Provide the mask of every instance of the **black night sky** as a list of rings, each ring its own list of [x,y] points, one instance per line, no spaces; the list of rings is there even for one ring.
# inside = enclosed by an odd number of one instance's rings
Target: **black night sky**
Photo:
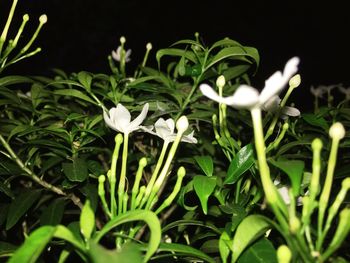
[[[107,58],[108,54],[119,45],[119,39],[123,34],[127,40],[126,47],[132,49],[132,63],[138,63],[142,61],[146,43],[151,42],[154,48],[151,54],[151,61],[155,62],[155,50],[167,47],[177,40],[194,37],[194,32],[199,32],[204,42],[209,45],[227,36],[245,45],[258,48],[261,58],[260,68],[253,83],[258,88],[263,86],[263,81],[277,70],[282,70],[285,63],[292,55],[301,57],[300,73],[303,81],[301,88],[308,91],[295,91],[297,100],[308,94],[311,85],[342,83],[349,87],[350,68],[348,66],[350,60],[349,19],[349,11],[345,7],[346,1],[275,1],[239,1],[231,0],[205,1],[189,0],[167,1],[111,0],[19,0],[12,29],[19,27],[23,13],[30,13],[30,26],[26,31],[34,30],[39,16],[45,12],[48,16],[48,22],[44,27],[35,45],[42,47],[43,51],[35,57],[20,63],[8,70],[3,74],[28,74],[47,75],[52,74],[50,68],[60,68],[68,72],[75,72],[83,70],[94,72],[109,73]],[[2,29],[12,0],[0,0],[0,25]]]

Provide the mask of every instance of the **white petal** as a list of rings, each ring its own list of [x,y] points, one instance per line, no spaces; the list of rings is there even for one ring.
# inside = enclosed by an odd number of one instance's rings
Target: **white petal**
[[[190,134],[186,135],[183,136],[181,140],[183,142],[192,143],[196,144],[198,142],[196,138],[194,138],[194,132],[193,130]]]
[[[149,105],[147,102],[143,107],[143,108],[140,114],[129,124],[128,131],[131,132],[136,130],[139,129],[140,124],[143,122],[147,115],[149,107]]]
[[[125,132],[123,133],[128,132],[131,118],[130,112],[125,108],[122,104],[118,103],[117,107],[114,113],[111,117],[112,121],[117,129],[120,131]]]
[[[114,58],[115,60],[120,62],[121,58],[120,53],[121,55],[121,46],[118,46],[117,50],[113,50],[112,53],[113,60]]]
[[[282,198],[285,203],[285,204],[289,205],[290,203],[290,197],[288,191],[289,191],[287,187],[286,186],[282,186],[284,187],[278,188],[278,191]]]
[[[107,125],[108,126],[113,129],[115,129],[114,126],[114,124],[111,120],[108,113],[106,113],[108,112],[104,110],[103,113],[104,120]]]
[[[131,60],[130,55],[131,57],[132,50],[130,49],[128,49],[125,54],[125,62],[129,62]]]
[[[260,95],[260,96],[259,100],[261,105],[265,103],[272,97],[280,92],[285,86],[288,82],[289,80],[297,71],[298,70],[299,58],[295,57],[291,58],[286,64],[284,69],[283,74],[279,71],[275,72],[269,79],[265,81],[265,86]]]
[[[232,97],[229,97],[226,99],[230,99],[230,105],[236,108],[245,108],[249,109],[253,107],[258,103],[259,99],[259,92],[254,88],[247,85],[240,85]]]
[[[172,131],[168,124],[168,120],[172,120],[173,124],[175,122],[171,119],[169,119],[166,121],[162,118],[160,118],[156,121],[155,126],[156,134],[164,140],[170,135],[174,133],[174,128]]]
[[[297,108],[293,107],[285,106],[284,108],[283,106],[282,113],[282,114],[294,117],[300,116],[300,112]]]
[[[281,100],[278,95],[276,95],[274,96],[267,101],[262,105],[262,109],[265,111],[271,112],[275,112],[279,107],[280,102]]]

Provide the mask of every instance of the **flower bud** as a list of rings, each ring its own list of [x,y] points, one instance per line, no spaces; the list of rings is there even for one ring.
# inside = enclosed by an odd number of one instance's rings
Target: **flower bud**
[[[44,14],[40,16],[39,19],[39,20],[41,24],[45,24],[47,22],[47,18],[46,14]]]
[[[217,78],[216,83],[216,84],[219,89],[224,87],[225,83],[226,83],[225,78],[223,75],[221,75]]]
[[[120,38],[120,43],[123,44],[126,42],[126,38],[123,36],[121,37]]]
[[[100,175],[98,178],[99,183],[102,184],[104,183],[106,179],[105,175]]]
[[[342,181],[342,188],[350,189],[350,177],[348,177],[346,178]]]
[[[188,120],[186,116],[181,116],[176,123],[176,127],[179,133],[182,133],[186,131],[189,125]]]
[[[26,14],[24,15],[23,16],[23,21],[27,22],[29,20],[29,16],[30,15]]]
[[[147,50],[151,50],[152,48],[152,44],[151,43],[147,43],[146,48]]]
[[[290,249],[285,245],[280,245],[277,250],[277,254],[278,262],[281,263],[288,263],[290,262],[292,258],[292,254]]]
[[[119,132],[115,138],[115,143],[117,144],[121,144],[123,141],[123,135],[120,133]]]
[[[320,151],[322,147],[322,143],[321,139],[317,138],[315,138],[312,143],[311,146],[314,151]]]
[[[147,159],[144,157],[140,159],[139,164],[140,167],[145,167],[147,164]]]
[[[182,166],[178,169],[177,174],[179,177],[184,177],[186,173],[186,171],[184,167]]]
[[[299,86],[301,82],[301,78],[299,74],[298,74],[294,76],[289,80],[289,86],[293,88],[295,88]]]
[[[332,139],[336,139],[338,140],[342,139],[345,135],[345,131],[344,127],[340,122],[336,122],[330,127],[329,134]]]

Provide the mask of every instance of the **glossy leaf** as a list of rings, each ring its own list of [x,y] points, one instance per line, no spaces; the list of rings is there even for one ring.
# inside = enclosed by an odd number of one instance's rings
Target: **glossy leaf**
[[[275,161],[271,160],[271,164],[280,169],[287,174],[291,182],[291,184],[294,196],[298,196],[300,193],[300,189],[304,171],[304,162],[300,160],[289,160]]]
[[[57,198],[46,208],[44,210],[40,217],[40,224],[43,225],[57,225],[60,223],[63,216],[65,204],[65,199],[61,198]]]
[[[194,63],[196,63],[197,60],[195,55],[193,52],[181,49],[173,48],[167,48],[165,49],[160,49],[156,54],[156,58],[159,66],[160,64],[160,60],[164,55],[171,56],[177,56],[184,57]]]
[[[62,225],[57,225],[54,233],[54,237],[62,239],[68,242],[74,246],[76,248],[83,252],[86,252],[84,245],[80,239],[76,237],[76,235],[68,228]]]
[[[231,250],[232,250],[233,262],[236,262],[239,257],[246,248],[252,243],[264,234],[270,226],[266,219],[262,216],[258,215],[250,215],[244,219],[238,226],[234,236],[232,245]]]
[[[83,159],[79,158],[75,158],[69,163],[67,162],[62,164],[63,171],[65,175],[70,181],[75,182],[82,182],[86,180],[88,176],[88,170],[86,162]]]
[[[6,230],[8,230],[14,226],[19,220],[30,208],[33,204],[37,201],[41,194],[41,190],[35,190],[31,189],[20,194],[14,199],[10,205],[7,217],[6,228]]]
[[[270,241],[265,238],[262,238],[247,248],[238,259],[238,263],[278,263],[277,258],[276,251],[274,247]]]
[[[199,176],[195,176],[193,179],[193,183],[194,189],[198,197],[199,197],[203,212],[206,214],[208,209],[207,204],[209,196],[213,193],[216,185],[216,177]]]
[[[214,171],[213,165],[213,161],[211,157],[209,156],[195,156],[194,158],[197,163],[205,174],[206,175],[209,177],[211,177],[213,174],[213,169]]]
[[[162,243],[159,245],[158,252],[172,252],[170,253],[169,253],[169,257],[173,257],[174,255],[173,253],[182,255],[189,256],[202,260],[206,261],[205,262],[213,263],[217,262],[211,257],[210,257],[204,253],[190,246],[174,243]]]
[[[227,172],[226,178],[224,182],[226,184],[232,184],[238,181],[241,176],[253,165],[255,161],[254,157],[254,153],[252,144],[247,144],[247,145],[240,149],[231,162]]]
[[[27,77],[22,76],[18,75],[13,75],[11,76],[7,76],[0,78],[0,87],[5,86],[21,83],[29,83],[33,82],[33,80]]]
[[[309,113],[311,114],[302,114],[302,118],[309,124],[313,126],[315,126],[321,128],[325,131],[327,131],[329,130],[329,126],[327,122],[323,117],[313,114]]]
[[[108,262],[119,263],[123,263],[127,262],[134,263],[142,263],[143,261],[142,257],[141,252],[138,246],[131,243],[127,243],[119,250],[108,250],[98,244],[91,242],[90,245],[89,254],[92,261],[92,263],[104,263]]]
[[[89,93],[91,89],[92,76],[87,72],[83,71],[82,71],[77,74],[77,77],[79,81],[84,87]]]
[[[51,226],[42,226],[31,233],[25,241],[9,260],[8,263],[35,263],[46,246],[52,238],[57,227]]]
[[[223,263],[226,263],[229,255],[230,253],[230,248],[228,244],[229,244],[230,240],[230,238],[226,231],[225,231],[220,235],[219,242],[219,250],[221,259]]]
[[[95,217],[94,212],[91,207],[90,202],[89,200],[86,200],[80,215],[80,230],[85,239],[85,240],[89,240],[95,228]]]
[[[94,242],[98,243],[103,236],[114,228],[122,224],[134,221],[145,221],[150,229],[150,236],[147,251],[144,258],[144,262],[147,262],[154,253],[156,252],[161,240],[161,226],[158,218],[154,212],[146,210],[135,210],[133,211],[129,211],[114,218],[104,225],[104,227],[98,232],[94,238]]]
[[[54,94],[58,95],[69,96],[73,97],[78,98],[91,103],[97,105],[97,103],[89,97],[82,92],[78,90],[72,89],[62,89],[54,91]]]

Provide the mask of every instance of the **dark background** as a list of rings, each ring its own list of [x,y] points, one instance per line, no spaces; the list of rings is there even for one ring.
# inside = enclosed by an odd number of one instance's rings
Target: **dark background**
[[[233,0],[199,1],[184,0],[174,1],[106,0],[19,0],[11,33],[15,34],[24,13],[29,13],[30,19],[26,33],[34,31],[39,15],[46,12],[48,20],[34,46],[40,46],[43,50],[39,55],[21,62],[3,73],[6,74],[30,74],[47,75],[52,74],[50,68],[60,68],[68,72],[86,71],[109,73],[107,58],[111,50],[118,46],[120,36],[125,36],[127,40],[126,47],[132,49],[132,62],[136,64],[142,61],[146,43],[151,42],[154,48],[150,57],[155,66],[155,51],[164,48],[181,39],[192,38],[197,30],[205,43],[210,44],[227,36],[245,45],[258,48],[261,58],[260,70],[252,81],[257,88],[262,87],[264,80],[277,70],[282,70],[285,63],[292,55],[301,57],[300,72],[302,79],[302,86],[292,94],[298,107],[311,105],[309,89],[311,85],[315,86],[342,83],[349,86],[349,70],[348,62],[350,58],[349,24],[349,9],[345,7],[346,1],[238,1]],[[0,0],[0,26],[2,30],[12,0]]]

